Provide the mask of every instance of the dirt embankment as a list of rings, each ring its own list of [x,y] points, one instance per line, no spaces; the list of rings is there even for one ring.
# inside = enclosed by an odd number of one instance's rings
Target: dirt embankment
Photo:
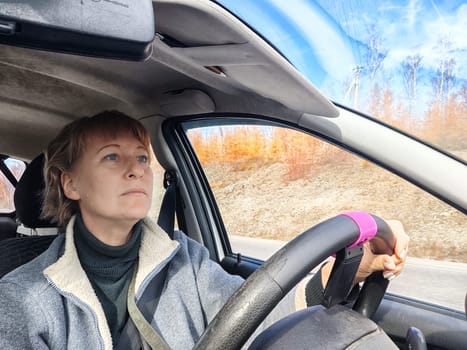
[[[410,255],[422,258],[433,258],[467,263],[467,217],[463,214],[409,183],[383,170],[364,162],[344,162],[337,165],[322,166],[312,171],[308,177],[294,181],[284,181],[286,170],[284,165],[274,164],[255,170],[236,171],[225,166],[209,165],[205,169],[222,213],[227,230],[232,234],[283,240],[288,240],[313,225],[342,211],[355,210],[367,211],[384,218],[400,220],[411,238]]]

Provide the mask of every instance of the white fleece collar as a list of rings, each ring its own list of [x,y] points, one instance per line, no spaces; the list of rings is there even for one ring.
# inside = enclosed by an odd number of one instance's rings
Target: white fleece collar
[[[145,218],[143,221],[141,246],[139,252],[139,260],[138,269],[135,282],[135,290],[137,294],[144,280],[158,265],[171,256],[173,251],[178,248],[179,242],[169,238],[166,232],[159,227],[154,221],[149,218]]]
[[[76,218],[74,215],[70,220],[67,226],[65,236],[65,248],[64,253],[56,262],[45,269],[44,274],[50,283],[58,289],[60,293],[66,297],[78,299],[81,302],[87,304],[96,315],[98,328],[104,342],[104,349],[112,349],[112,342],[110,330],[107,323],[104,311],[92,286],[80,262],[74,241],[73,233],[74,223]],[[162,262],[169,257],[179,244],[177,241],[172,241],[162,229],[150,219],[146,218],[143,222],[142,231],[142,238],[139,253],[139,261],[135,284],[135,289],[137,292],[145,278]]]

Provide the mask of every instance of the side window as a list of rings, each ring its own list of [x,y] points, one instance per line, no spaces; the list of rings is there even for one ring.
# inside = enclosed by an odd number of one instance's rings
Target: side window
[[[14,190],[15,188],[2,171],[0,171],[0,213],[10,213],[15,211],[13,196],[14,196]],[[7,158],[2,160],[1,160],[15,177],[18,181],[23,173],[26,167],[24,162],[13,158]]]
[[[453,294],[449,298],[433,299],[433,288],[442,283],[452,283],[445,275],[436,275],[432,281],[416,274],[417,285],[412,288],[404,286],[407,280],[413,278],[409,271],[423,271],[417,267],[443,263],[441,271],[455,270],[462,271],[467,278],[467,223],[464,215],[411,184],[389,172],[338,148],[302,132],[277,126],[240,125],[188,128],[187,135],[204,169],[223,219],[233,251],[249,256],[265,259],[286,242],[310,227],[343,211],[354,210],[368,211],[383,218],[400,220],[411,238],[410,257],[404,273],[390,285],[391,290],[400,294],[462,310],[467,283],[452,290]],[[427,288],[419,288],[425,283]]]

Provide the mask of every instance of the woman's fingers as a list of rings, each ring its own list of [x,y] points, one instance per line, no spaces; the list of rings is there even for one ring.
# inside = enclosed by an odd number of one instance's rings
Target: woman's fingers
[[[386,221],[394,234],[395,240],[394,252],[392,255],[382,254],[375,254],[371,248],[371,244],[367,243],[364,246],[364,255],[355,279],[358,281],[362,281],[372,273],[376,271],[382,271],[383,276],[390,281],[402,272],[407,256],[409,242],[410,240],[408,236],[405,232],[402,223],[396,220],[388,220]]]
[[[394,249],[395,256],[400,260],[404,262],[407,256],[410,239],[406,233],[401,222],[397,220],[386,220],[387,223],[391,229],[396,238],[396,243]]]

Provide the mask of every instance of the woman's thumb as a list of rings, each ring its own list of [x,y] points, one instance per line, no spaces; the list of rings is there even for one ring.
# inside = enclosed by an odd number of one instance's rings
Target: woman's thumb
[[[385,255],[376,255],[372,263],[372,270],[375,271],[386,271],[384,272],[392,271],[396,269],[396,265],[392,258],[388,255],[383,254]]]

